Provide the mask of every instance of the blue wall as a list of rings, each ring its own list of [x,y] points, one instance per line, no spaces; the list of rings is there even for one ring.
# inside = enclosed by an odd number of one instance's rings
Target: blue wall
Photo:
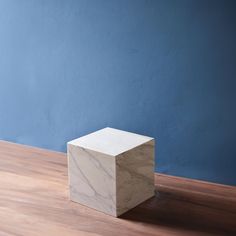
[[[62,151],[66,150],[65,142],[106,126],[114,127],[155,137],[157,141],[157,170],[163,173],[229,184],[236,184],[236,16],[236,1],[178,0],[149,0],[36,0],[0,0],[0,139]]]

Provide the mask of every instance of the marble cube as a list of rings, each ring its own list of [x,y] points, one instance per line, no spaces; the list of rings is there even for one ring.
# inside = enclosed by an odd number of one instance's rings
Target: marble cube
[[[67,143],[69,184],[70,194],[70,199],[75,202],[79,203],[113,216],[117,217],[146,200],[154,196],[154,140],[153,138],[132,133],[111,128],[105,128],[98,131],[74,140]]]

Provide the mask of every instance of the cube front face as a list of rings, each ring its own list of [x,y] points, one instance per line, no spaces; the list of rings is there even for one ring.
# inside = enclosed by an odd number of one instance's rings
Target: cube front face
[[[68,161],[69,177],[70,199],[75,202],[79,203],[111,215],[116,216],[116,190],[115,161],[114,157],[86,149],[76,146],[68,144]]]
[[[87,144],[86,148],[79,143],[80,140],[74,140],[68,143],[67,149],[68,155],[68,163],[70,195],[70,199],[73,201],[116,217],[131,209],[154,195],[154,139],[143,136],[147,141],[128,150],[117,155],[110,154],[110,148],[108,153],[102,153],[102,152],[89,149]],[[107,140],[100,137],[99,142],[103,143],[107,145]]]

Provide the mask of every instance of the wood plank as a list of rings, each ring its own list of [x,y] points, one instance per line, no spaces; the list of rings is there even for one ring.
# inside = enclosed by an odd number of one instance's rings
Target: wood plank
[[[68,201],[67,170],[67,161],[64,153],[54,152],[42,149],[0,141],[0,236],[19,235],[29,236],[48,235],[52,236],[69,235],[73,236],[77,235],[96,236],[100,235],[115,236],[125,235],[129,236],[144,235],[150,236],[155,235],[236,235],[236,187],[215,184],[176,177],[157,174],[155,176],[157,193],[155,197],[149,200],[123,215],[119,218],[114,218],[81,205]]]

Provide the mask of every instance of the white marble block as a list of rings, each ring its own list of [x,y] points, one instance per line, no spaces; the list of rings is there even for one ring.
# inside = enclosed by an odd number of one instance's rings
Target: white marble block
[[[71,141],[67,143],[70,198],[73,201],[82,204],[116,217],[136,206],[154,195],[154,139],[149,137],[119,130],[111,128],[105,128],[98,131]]]

